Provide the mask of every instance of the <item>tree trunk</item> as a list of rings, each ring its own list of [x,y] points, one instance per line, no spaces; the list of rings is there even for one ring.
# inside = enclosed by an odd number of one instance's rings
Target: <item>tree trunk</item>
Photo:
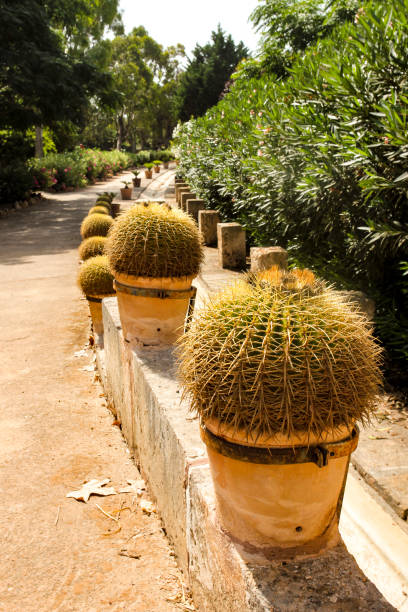
[[[44,156],[43,143],[43,130],[42,126],[35,126],[35,157],[37,158],[41,158]]]
[[[125,127],[124,122],[123,115],[119,115],[117,121],[117,143],[116,148],[117,150],[121,150],[123,142],[125,135]]]

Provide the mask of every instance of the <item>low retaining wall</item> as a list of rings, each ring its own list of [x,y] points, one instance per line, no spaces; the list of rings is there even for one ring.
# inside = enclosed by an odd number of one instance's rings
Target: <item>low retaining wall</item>
[[[196,607],[201,612],[297,611],[360,611],[381,612],[394,610],[360,571],[353,557],[340,545],[319,558],[299,561],[270,561],[260,555],[250,557],[236,546],[219,526],[215,511],[214,494],[205,447],[199,437],[198,421],[189,413],[189,404],[181,399],[181,390],[176,380],[173,350],[141,349],[133,350],[124,342],[115,298],[103,299],[103,314],[105,333],[105,351],[98,350],[97,359],[106,394],[122,425],[122,431],[154,498],[168,536],[174,547],[181,567],[191,587]]]

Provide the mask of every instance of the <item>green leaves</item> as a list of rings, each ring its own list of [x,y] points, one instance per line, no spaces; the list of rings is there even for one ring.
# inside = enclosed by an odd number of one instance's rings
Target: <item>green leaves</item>
[[[377,300],[379,312],[384,313],[389,305],[396,313],[394,317],[380,316],[378,320],[380,337],[387,343],[387,336],[398,337],[398,320],[402,326],[407,318],[406,282],[400,263],[408,258],[406,231],[408,224],[408,98],[406,91],[408,72],[408,0],[391,0],[384,5],[376,3],[359,8],[355,21],[333,28],[329,37],[319,40],[293,63],[287,80],[277,82],[274,76],[247,71],[244,65],[228,95],[202,117],[181,126],[175,141],[181,158],[182,171],[195,191],[220,211],[225,220],[237,220],[245,225],[251,242],[258,244],[278,244],[288,248],[296,262],[314,266],[323,275],[343,285],[365,290]],[[259,6],[275,10],[271,18],[278,20],[281,10],[288,19],[294,8],[291,3],[265,0]],[[314,3],[302,3],[300,10],[310,10]],[[391,350],[401,358],[393,343]]]

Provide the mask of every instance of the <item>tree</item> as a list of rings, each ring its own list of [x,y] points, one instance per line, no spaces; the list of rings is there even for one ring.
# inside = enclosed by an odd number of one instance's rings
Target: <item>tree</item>
[[[85,56],[84,52],[76,52],[75,57],[67,52],[61,37],[52,25],[43,3],[39,0],[17,0],[11,3],[6,0],[0,0],[0,128],[23,131],[32,126],[53,125],[56,121],[69,120],[80,124],[90,99],[98,99],[105,104],[113,104],[115,99],[110,75],[102,71],[98,65]]]
[[[230,34],[228,37],[219,25],[217,29],[211,33],[211,42],[204,46],[196,45],[193,54],[193,59],[189,60],[186,70],[181,76],[177,94],[176,108],[179,119],[183,121],[188,120],[192,116],[197,117],[203,115],[206,110],[218,102],[226,83],[240,61],[248,56],[248,51],[241,40],[236,46]]]
[[[116,37],[111,43],[109,66],[117,89],[121,94],[121,102],[116,111],[115,118],[117,133],[117,148],[121,149],[126,140],[134,151],[139,143],[144,148],[149,143],[160,145],[169,138],[172,128],[176,122],[171,97],[175,89],[175,83],[179,73],[179,57],[184,56],[184,48],[180,45],[166,49],[149,36],[144,27],[140,26],[128,34]]]
[[[260,50],[257,58],[242,65],[240,75],[246,78],[256,78],[262,74],[268,74],[278,78],[286,78],[298,54],[302,53],[319,39],[327,37],[339,25],[345,22],[353,20],[359,5],[358,0],[330,0],[325,3],[320,0],[260,0],[259,4],[252,13],[250,18],[257,31],[261,33]]]

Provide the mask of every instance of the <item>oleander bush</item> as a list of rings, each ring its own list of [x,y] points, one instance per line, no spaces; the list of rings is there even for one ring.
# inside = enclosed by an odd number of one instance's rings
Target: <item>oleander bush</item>
[[[245,226],[251,243],[259,245],[278,244],[288,249],[292,262],[312,267],[321,275],[342,287],[365,290],[377,303],[376,331],[394,361],[408,363],[408,133],[407,129],[408,97],[406,86],[408,74],[408,0],[391,0],[386,3],[367,3],[358,10],[355,20],[333,30],[330,36],[318,41],[293,63],[288,79],[280,81],[266,74],[251,79],[238,73],[228,94],[202,117],[179,126],[174,133],[174,151],[180,159],[180,171],[197,194],[219,210],[224,220],[237,220]]]

